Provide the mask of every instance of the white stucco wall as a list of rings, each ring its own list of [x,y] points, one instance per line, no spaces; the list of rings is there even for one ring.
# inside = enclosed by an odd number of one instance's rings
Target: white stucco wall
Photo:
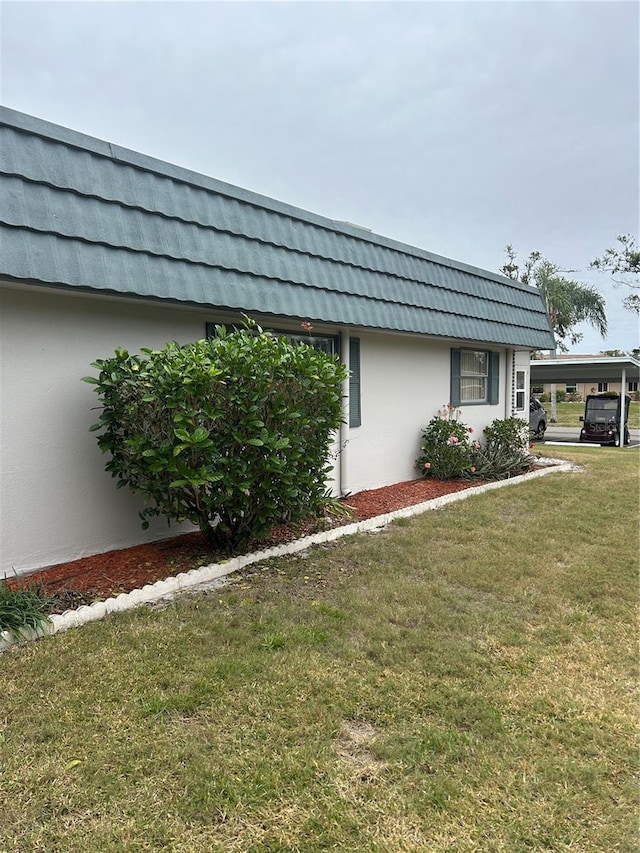
[[[160,306],[80,296],[34,288],[30,290],[0,289],[0,577],[90,554],[166,537],[182,532],[179,526],[168,527],[164,519],[153,519],[149,531],[141,531],[138,513],[144,504],[125,489],[116,490],[113,478],[104,471],[105,457],[98,451],[95,435],[87,431],[96,418],[97,395],[80,377],[96,373],[89,365],[94,359],[111,355],[117,345],[136,351],[142,346],[160,347],[169,340],[184,342],[204,336],[204,314]]]
[[[362,427],[350,429],[348,485],[352,493],[415,478],[414,461],[418,455],[421,432],[438,410],[450,401],[450,351],[452,346],[469,345],[459,342],[429,340],[415,336],[380,334],[359,334],[361,350]],[[509,379],[505,376],[506,362],[504,351],[500,358],[500,398],[498,406],[476,405],[461,406],[461,420],[481,435],[483,428],[495,418],[510,416],[510,403],[505,387]]]
[[[149,531],[141,531],[138,515],[143,503],[125,489],[116,490],[114,480],[104,470],[105,460],[88,428],[97,418],[97,396],[81,377],[95,372],[89,365],[97,358],[109,356],[118,345],[137,352],[141,346],[160,347],[172,339],[182,343],[204,337],[205,322],[221,318],[198,309],[0,284],[0,575],[22,572],[95,553],[175,535],[188,527],[168,526],[163,519],[153,519]],[[346,487],[353,492],[415,478],[414,461],[418,453],[421,429],[450,397],[450,347],[457,342],[430,341],[416,336],[358,332],[361,343],[362,426],[350,429],[346,460]],[[511,354],[501,353],[499,406],[462,406],[462,420],[479,432],[492,419],[511,415],[510,382]],[[317,330],[337,334],[337,328]]]

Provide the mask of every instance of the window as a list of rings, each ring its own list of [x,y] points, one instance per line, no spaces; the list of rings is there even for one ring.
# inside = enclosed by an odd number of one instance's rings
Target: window
[[[349,427],[357,427],[361,425],[360,359],[360,339],[350,337],[349,346],[350,375],[349,388]],[[287,338],[291,343],[305,343],[316,349],[331,355],[339,352],[339,336],[319,335],[271,329],[272,334]],[[206,336],[211,337],[215,336],[216,323],[206,323]]]
[[[311,346],[315,349],[326,353],[332,355],[338,352],[338,337],[329,335],[313,335],[309,333],[304,333],[292,332],[287,330],[271,329],[267,329],[274,335],[288,339],[292,343],[303,343]],[[206,337],[213,337],[216,333],[216,326],[221,324],[210,323],[206,323]],[[237,328],[235,325],[230,328]]]
[[[526,374],[524,370],[516,370],[515,395],[515,407],[516,411],[524,411],[525,405],[525,378]]]
[[[566,383],[565,388],[566,393],[569,394],[576,394],[577,392],[577,384],[576,382],[572,382],[570,383]]]
[[[310,345],[315,349],[326,353],[332,355],[338,351],[338,337],[327,335],[313,335],[309,333],[301,333],[275,329],[268,329],[272,334],[286,338],[292,343],[304,343]],[[216,326],[221,324],[210,323],[206,323],[206,337],[214,337],[216,333]],[[230,328],[239,328],[234,325]]]
[[[289,340],[292,344],[303,343],[311,346],[315,349],[326,353],[332,356],[337,350],[337,338],[330,336],[321,336],[306,334],[301,334],[271,330],[272,332],[280,337],[284,337]]]
[[[628,391],[631,392],[637,392],[638,390],[638,382],[636,381],[629,381],[628,384]]]
[[[540,384],[535,384],[531,386],[531,394],[537,396],[538,396],[544,393],[544,385]]]
[[[497,404],[499,399],[499,353],[490,351],[482,351],[466,349],[451,349],[451,401],[454,405],[469,404]]]
[[[608,382],[599,382],[598,385],[598,392],[600,393],[607,392],[608,390]]]

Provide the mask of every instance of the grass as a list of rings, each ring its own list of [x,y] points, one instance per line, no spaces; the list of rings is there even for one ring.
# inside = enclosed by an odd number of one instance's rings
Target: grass
[[[499,853],[636,851],[638,747],[636,609],[638,585],[637,492],[638,453],[564,448],[561,454],[584,464],[585,472],[554,475],[478,496],[366,536],[347,539],[297,557],[253,567],[224,589],[181,599],[165,609],[142,609],[10,651],[1,657],[3,688],[0,708],[0,851],[133,853],[163,849],[177,853],[319,853],[323,851]]]
[[[555,426],[574,427],[579,431],[580,425],[579,417],[584,414],[584,403],[576,402],[559,402],[557,405],[557,420]],[[640,402],[631,401],[629,411],[628,427],[631,429],[640,429]],[[549,421],[548,425],[551,426],[551,403],[547,402],[542,404],[546,411]]]

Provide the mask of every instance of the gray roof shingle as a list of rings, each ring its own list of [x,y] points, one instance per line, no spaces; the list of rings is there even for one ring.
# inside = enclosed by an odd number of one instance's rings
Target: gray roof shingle
[[[382,237],[355,226],[330,220],[230,185],[5,108],[0,110],[0,276],[13,280],[154,298],[360,327],[401,331],[533,348],[552,348],[554,343],[542,297],[536,288]]]

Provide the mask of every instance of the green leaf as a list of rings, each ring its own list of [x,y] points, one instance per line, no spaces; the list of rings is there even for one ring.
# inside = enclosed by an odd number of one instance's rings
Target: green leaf
[[[203,427],[197,427],[192,436],[192,440],[195,442],[200,443],[205,440],[209,438],[209,431]]]

